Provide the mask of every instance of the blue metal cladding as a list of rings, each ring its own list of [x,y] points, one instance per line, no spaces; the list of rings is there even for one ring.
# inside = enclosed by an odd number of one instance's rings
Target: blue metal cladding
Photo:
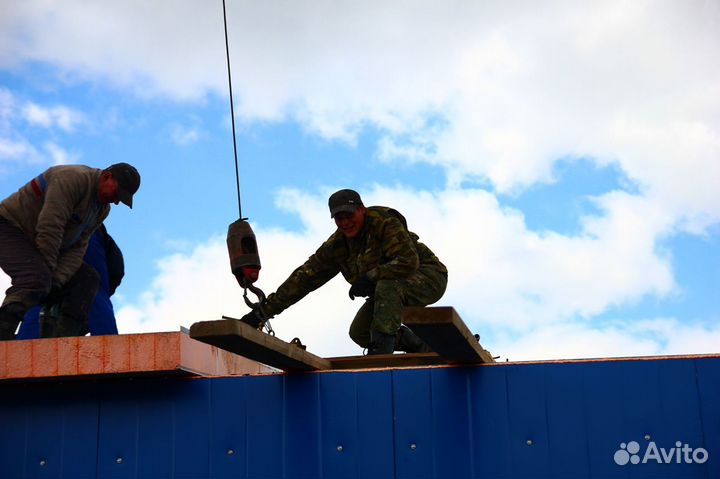
[[[594,362],[514,364],[474,367],[434,368],[219,378],[145,378],[0,384],[0,479],[51,478],[488,478],[720,478],[720,357]],[[707,450],[708,460],[701,464],[678,461],[617,465],[614,454],[632,441],[641,445],[640,457],[651,442],[668,451],[678,442]]]

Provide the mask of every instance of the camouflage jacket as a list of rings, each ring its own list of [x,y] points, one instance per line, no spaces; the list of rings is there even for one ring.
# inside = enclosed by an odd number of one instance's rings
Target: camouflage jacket
[[[339,230],[330,236],[310,258],[293,272],[282,284],[275,293],[269,295],[263,309],[266,315],[271,316],[278,314],[327,282],[339,273],[351,284],[365,274],[373,281],[388,279],[404,279],[409,277],[419,269],[429,268],[436,271],[447,273],[447,269],[426,245],[418,241],[418,236],[407,229],[405,219],[399,212],[390,208],[375,206],[368,208],[363,228],[356,238],[346,238]]]
[[[102,170],[80,165],[63,165],[50,168],[32,180],[0,203],[0,215],[23,231],[35,244],[53,274],[53,282],[63,286],[81,265],[89,240],[93,233],[108,215],[110,210],[109,205],[101,205],[98,201],[98,185]]]

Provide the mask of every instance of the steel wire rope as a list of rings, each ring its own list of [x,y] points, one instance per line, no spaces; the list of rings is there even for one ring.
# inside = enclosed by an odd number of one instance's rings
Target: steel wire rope
[[[234,103],[232,86],[231,67],[229,49],[226,8],[226,1],[222,0],[224,32],[229,93],[230,101],[231,121],[236,180],[236,184],[238,207],[239,219],[243,221],[248,219],[242,217],[242,210],[240,189],[239,168],[234,110]],[[265,298],[265,294],[258,288],[251,284],[243,287],[244,291],[244,298],[247,305],[259,311],[264,320],[261,327],[266,329],[268,334],[274,336],[275,334],[269,321],[262,310],[262,304]],[[249,289],[258,296],[259,300],[257,304],[253,304],[247,297],[247,290]]]
[[[237,149],[236,130],[235,126],[234,109],[233,92],[232,87],[231,70],[229,50],[228,34],[226,14],[226,1],[222,0],[223,10],[223,15],[226,57],[230,102],[231,120],[235,168],[237,197],[239,217],[243,221],[242,213],[239,172],[239,165]]]

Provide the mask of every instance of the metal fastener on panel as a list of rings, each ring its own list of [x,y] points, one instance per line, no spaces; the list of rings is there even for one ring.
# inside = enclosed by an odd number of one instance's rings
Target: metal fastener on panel
[[[338,452],[343,452],[344,448],[342,445],[338,445],[336,448]]]
[[[527,438],[526,443],[528,446],[532,446],[533,445],[533,441],[532,439],[528,439]]]
[[[227,455],[234,455],[235,453],[236,452],[232,449],[228,449],[227,451]]]
[[[650,441],[651,437],[649,434],[646,434],[644,437],[644,438],[646,441]]]
[[[44,466],[46,465],[46,461],[45,459],[41,459],[39,463],[40,466]]]
[[[122,464],[123,463],[123,459],[122,457],[118,457],[116,460],[117,465],[118,464]]]
[[[413,442],[410,446],[411,451],[412,450],[416,450],[417,449],[417,445],[414,443]]]

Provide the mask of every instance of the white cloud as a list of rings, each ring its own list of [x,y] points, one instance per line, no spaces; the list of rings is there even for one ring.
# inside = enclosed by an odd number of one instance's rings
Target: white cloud
[[[200,137],[200,132],[197,128],[179,125],[175,124],[177,125],[172,125],[170,133],[171,140],[176,144],[182,146],[186,146],[190,144],[194,143],[198,141]]]
[[[662,346],[662,351],[668,354],[685,354],[689,351],[700,353],[717,354],[720,338],[720,327],[718,327],[717,318],[711,323],[687,324],[675,318],[657,318],[628,325],[627,330],[634,334],[654,336],[656,341]]]
[[[84,114],[74,109],[60,105],[47,108],[32,102],[26,102],[20,107],[21,101],[16,98],[12,91],[5,88],[0,88],[0,161],[25,162],[35,164],[50,162],[54,165],[76,163],[81,156],[77,153],[69,152],[55,141],[45,141],[42,147],[36,147],[25,130],[23,122],[33,126],[38,126],[48,129],[58,128],[69,133],[74,131],[76,127],[84,121]]]
[[[60,165],[75,164],[79,162],[80,157],[79,153],[71,152],[52,142],[45,143],[45,149],[52,161],[53,165]]]
[[[69,2],[61,8],[48,1],[3,5],[3,17],[0,26],[4,48],[0,48],[0,66],[11,67],[26,61],[45,61],[60,67],[66,81],[90,79],[99,79],[110,84],[128,87],[143,95],[151,95],[163,92],[182,98],[196,98],[205,94],[208,88],[220,89],[224,79],[222,72],[223,59],[222,12],[218,3],[209,9],[207,4],[166,2],[148,3],[136,1],[98,5],[77,1]]]
[[[0,134],[2,134],[8,130],[13,113],[15,102],[14,97],[10,91],[0,86]]]
[[[689,325],[674,318],[661,318],[641,321],[637,324],[619,322],[613,325],[601,327],[580,323],[564,323],[526,331],[522,335],[510,337],[506,336],[493,345],[492,354],[501,356],[501,360],[521,361],[551,359],[576,359],[665,355],[708,354],[716,354],[718,341],[720,337],[720,328],[716,325]]]
[[[29,123],[39,125],[47,128],[52,125],[52,121],[50,111],[32,103],[28,103],[23,110],[24,117]]]
[[[23,140],[17,141],[0,137],[0,160],[16,160],[25,158],[26,159],[36,159],[39,155],[37,149],[32,145]]]
[[[551,178],[553,163],[560,158],[587,157],[601,164],[617,163],[659,209],[668,210],[676,227],[697,234],[720,219],[720,190],[714,187],[720,178],[720,122],[720,63],[709,60],[720,57],[720,8],[715,2],[633,1],[609,0],[590,4],[564,1],[536,2],[518,0],[500,3],[394,2],[232,2],[227,6],[238,115],[248,121],[294,119],[316,134],[353,143],[363,126],[371,123],[385,133],[378,150],[380,157],[429,162],[445,166],[452,186],[471,178],[489,179],[499,191],[514,191]],[[139,95],[165,95],[181,99],[198,99],[209,93],[227,94],[220,6],[194,2],[118,2],[100,7],[69,0],[60,6],[50,2],[17,2],[6,6],[0,36],[0,65],[13,65],[26,61],[46,61],[61,68],[65,79],[90,79],[134,90]],[[176,138],[189,141],[193,133]]]
[[[0,87],[0,161],[15,161],[24,156],[37,154],[33,147],[22,138],[18,138],[13,129],[13,123],[15,116],[16,101],[14,95],[6,88]]]
[[[22,113],[25,120],[31,124],[47,128],[56,127],[64,131],[69,132],[75,131],[76,126],[83,121],[83,115],[78,111],[64,106],[44,107],[32,102],[28,102],[22,109]]]
[[[0,291],[5,292],[6,289],[10,287],[11,283],[9,276],[7,276],[0,268]]]

